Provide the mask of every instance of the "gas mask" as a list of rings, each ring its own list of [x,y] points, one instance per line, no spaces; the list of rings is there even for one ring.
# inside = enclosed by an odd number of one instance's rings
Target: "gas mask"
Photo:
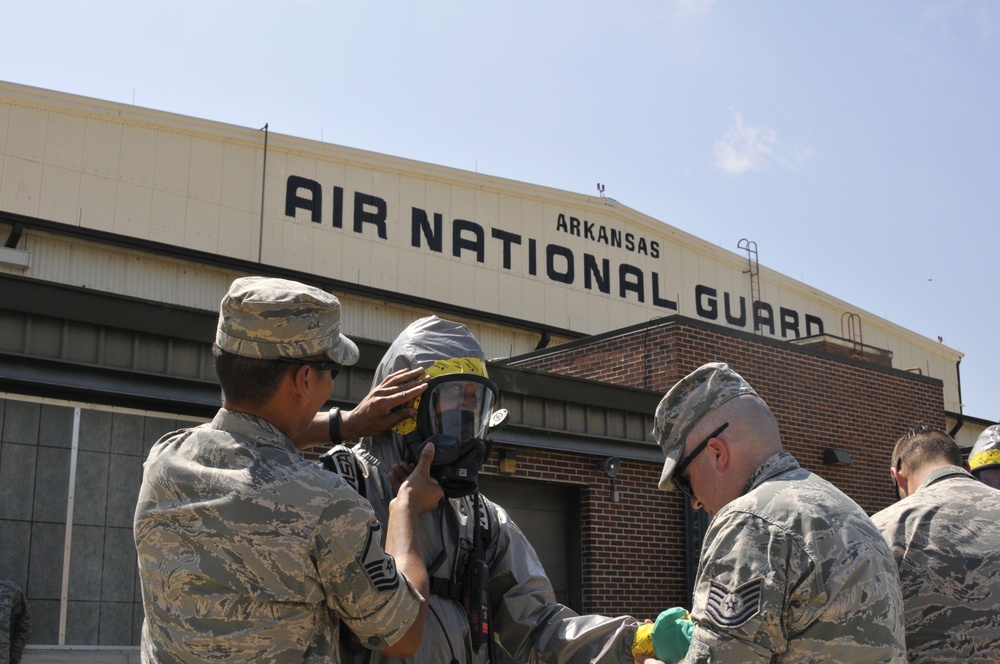
[[[416,463],[425,445],[429,442],[435,444],[435,455],[429,472],[441,485],[446,497],[453,498],[470,495],[478,489],[479,469],[491,452],[491,444],[487,437],[498,392],[495,382],[477,372],[439,373],[457,360],[439,361],[428,370],[428,374],[438,373],[429,380],[427,389],[416,404],[417,414],[414,427],[413,420],[401,423],[411,429],[405,435],[405,456],[410,463]],[[483,373],[482,362],[473,358],[460,358],[460,362],[474,362]]]

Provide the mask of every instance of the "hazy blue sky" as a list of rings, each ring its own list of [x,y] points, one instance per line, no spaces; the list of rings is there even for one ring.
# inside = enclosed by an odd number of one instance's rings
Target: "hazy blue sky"
[[[598,182],[619,202],[737,253],[742,237],[757,242],[760,263],[966,354],[960,370],[966,415],[995,420],[1000,416],[994,385],[1000,375],[996,264],[1000,186],[1000,4],[989,0],[845,0],[814,2],[795,0],[637,0],[550,2],[334,2],[325,0],[17,1],[5,3],[0,29],[0,79],[252,127],[419,160],[592,195]]]

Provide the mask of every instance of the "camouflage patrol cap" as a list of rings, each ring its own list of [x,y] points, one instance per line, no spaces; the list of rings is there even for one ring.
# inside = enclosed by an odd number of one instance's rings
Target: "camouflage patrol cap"
[[[979,436],[971,451],[969,458],[969,466],[973,473],[978,476],[978,471],[989,468],[1000,467],[1000,425],[993,425],[986,428]]]
[[[756,393],[746,381],[725,363],[707,363],[683,378],[670,389],[657,407],[652,433],[666,456],[658,486],[662,490],[667,491],[675,489],[671,476],[682,455],[687,437],[699,420],[711,410],[738,396]]]
[[[290,280],[254,276],[236,279],[222,300],[216,338],[216,343],[222,350],[241,356],[260,359],[303,358],[324,355],[334,362],[343,365],[353,365],[360,355],[357,346],[340,332],[341,305],[336,297],[320,289]]]

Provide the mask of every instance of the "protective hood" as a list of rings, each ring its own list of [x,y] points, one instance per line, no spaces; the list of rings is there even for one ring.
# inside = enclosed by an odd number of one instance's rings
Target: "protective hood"
[[[466,326],[434,316],[417,319],[400,333],[387,350],[376,370],[371,386],[376,387],[385,377],[398,370],[419,367],[429,369],[440,360],[458,358],[467,358],[478,361],[467,364],[485,366],[485,354],[481,345]],[[364,439],[360,444],[361,448],[379,460],[383,468],[388,470],[392,464],[404,461],[406,456],[404,435],[395,430]],[[408,422],[412,425],[412,421],[407,421],[399,429],[405,429]]]

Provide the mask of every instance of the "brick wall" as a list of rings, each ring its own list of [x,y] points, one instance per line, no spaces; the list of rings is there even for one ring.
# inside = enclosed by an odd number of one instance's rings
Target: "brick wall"
[[[673,383],[705,362],[725,361],[746,379],[775,412],[786,448],[806,468],[831,481],[871,514],[893,503],[895,496],[887,469],[893,444],[904,431],[920,422],[945,426],[943,387],[939,381],[753,335],[677,318],[659,325],[536,353],[511,364],[537,370],[665,392]],[[523,455],[533,460],[526,477],[593,484],[584,506],[583,550],[585,611],[611,614],[654,615],[667,606],[687,605],[684,554],[686,540],[681,493],[662,493],[656,487],[661,465],[624,460],[617,480],[622,502],[612,503],[606,497],[611,481],[593,469],[594,459],[579,461],[571,455],[547,451],[525,450],[518,453],[519,476]],[[856,463],[845,467],[823,466],[822,453],[827,446],[847,451]]]
[[[724,361],[741,374],[770,406],[778,420],[786,449],[805,467],[833,482],[871,514],[896,500],[887,471],[892,445],[904,431],[921,422],[945,426],[943,387],[940,381],[859,361],[853,361],[814,350],[679,318],[661,324],[543,354],[537,354],[516,362],[517,366],[665,392],[673,383],[705,362]],[[822,451],[828,446],[848,451],[856,463],[851,467],[823,466]]]
[[[500,448],[517,450],[517,478],[583,485],[581,512],[582,524],[583,612],[590,613],[654,617],[667,606],[688,605],[685,574],[683,497],[679,494],[668,495],[655,489],[660,471],[659,465],[623,459],[615,482],[620,498],[618,502],[611,502],[611,478],[595,467],[603,457],[532,448],[505,446],[495,448],[483,470],[486,474],[497,474],[496,460]]]

